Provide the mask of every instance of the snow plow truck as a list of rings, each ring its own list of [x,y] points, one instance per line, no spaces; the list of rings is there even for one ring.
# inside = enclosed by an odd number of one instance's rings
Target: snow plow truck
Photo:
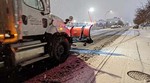
[[[0,52],[0,67],[10,68],[18,66],[25,66],[27,65],[43,59],[46,58],[53,57],[57,62],[61,63],[65,61],[69,55],[69,50],[71,49],[71,45],[76,42],[91,43],[93,42],[90,36],[90,30],[92,26],[87,26],[77,27],[77,28],[73,26],[72,27],[68,29],[63,20],[60,18],[56,16],[51,14],[50,9],[50,0],[0,0]]]

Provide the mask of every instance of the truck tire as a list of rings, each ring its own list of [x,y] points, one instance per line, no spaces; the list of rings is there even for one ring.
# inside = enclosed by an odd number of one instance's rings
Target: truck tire
[[[56,36],[58,37],[54,37],[54,39],[52,43],[52,48],[53,46],[52,51],[52,55],[53,55],[57,62],[62,63],[67,59],[70,53],[70,49],[71,47],[69,42],[68,39],[63,36],[58,36],[60,37]]]

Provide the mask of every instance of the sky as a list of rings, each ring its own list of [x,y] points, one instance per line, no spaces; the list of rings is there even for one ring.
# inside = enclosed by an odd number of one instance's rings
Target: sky
[[[123,19],[122,20],[126,22],[130,22],[131,23],[135,17],[135,12],[137,8],[140,8],[147,3],[147,0],[51,0],[51,13],[55,15],[56,15],[64,20],[65,19],[69,17],[69,16],[73,16],[74,18],[77,22],[81,22],[90,21],[88,13],[89,8],[93,7],[94,8],[94,12],[90,12],[90,17],[91,15],[92,20],[96,21],[102,19],[107,19],[115,17],[119,17]],[[112,13],[107,13],[105,12],[109,11],[111,10],[114,12]]]

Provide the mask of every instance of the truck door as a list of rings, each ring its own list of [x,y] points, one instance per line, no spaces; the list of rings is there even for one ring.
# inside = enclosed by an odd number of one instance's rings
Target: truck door
[[[47,11],[46,10],[45,2],[43,2],[47,0],[23,0],[22,5],[22,20],[23,24],[22,31],[23,36],[31,36],[40,35],[44,34],[46,29],[45,29],[47,26],[48,14],[43,15],[43,12]]]

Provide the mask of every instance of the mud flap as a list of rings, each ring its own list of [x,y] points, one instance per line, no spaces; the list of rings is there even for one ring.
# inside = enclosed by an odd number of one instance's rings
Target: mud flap
[[[90,34],[91,27],[94,25],[86,26],[87,25],[80,27],[72,27],[70,30],[71,36],[73,39],[73,43],[80,42],[87,43],[91,44],[89,43],[93,43],[93,41]]]

